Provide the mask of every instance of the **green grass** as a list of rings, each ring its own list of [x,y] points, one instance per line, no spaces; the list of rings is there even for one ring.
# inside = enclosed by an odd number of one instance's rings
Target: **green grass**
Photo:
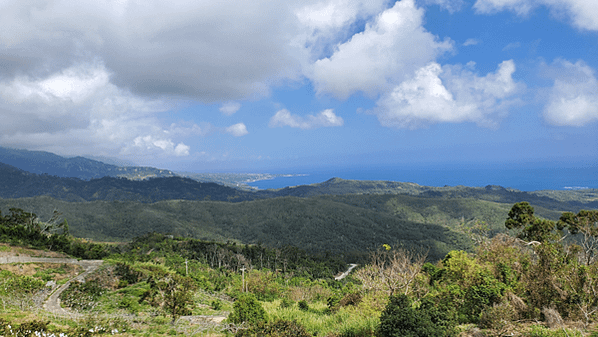
[[[577,330],[569,329],[565,328],[551,329],[545,327],[541,325],[532,325],[530,329],[526,332],[522,334],[522,336],[529,337],[582,337],[585,335],[581,331]]]
[[[262,303],[268,315],[268,318],[272,321],[280,319],[283,320],[295,320],[306,328],[308,332],[323,335],[334,333],[342,336],[363,335],[369,335],[363,333],[368,331],[373,332],[378,324],[379,320],[377,316],[371,316],[363,315],[359,308],[341,308],[337,313],[331,313],[324,302],[311,302],[307,311],[300,310],[297,305],[287,308],[282,308],[280,299],[275,301]]]

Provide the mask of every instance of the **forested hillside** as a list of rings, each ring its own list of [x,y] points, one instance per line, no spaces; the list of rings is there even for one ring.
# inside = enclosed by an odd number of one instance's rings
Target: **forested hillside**
[[[370,194],[402,194],[435,198],[471,198],[510,204],[523,200],[528,200],[534,204],[545,208],[557,210],[565,208],[579,209],[586,208],[598,208],[598,189],[533,191],[529,192],[492,185],[481,187],[457,186],[447,186],[441,187],[423,186],[413,183],[386,181],[374,181],[346,180],[338,178],[333,178],[327,181],[317,184],[289,187],[273,191],[261,191],[257,194],[281,196],[290,196],[305,197],[321,195]]]
[[[182,177],[155,178],[144,180],[134,180],[110,177],[87,180],[34,174],[0,163],[0,209],[5,211],[12,207],[27,209],[43,217],[51,216],[54,210],[59,210],[71,225],[71,231],[75,236],[105,241],[124,241],[149,232],[170,233],[174,235],[210,240],[261,243],[273,247],[296,245],[310,251],[341,253],[345,256],[355,256],[386,243],[399,244],[407,248],[428,249],[430,259],[440,259],[451,249],[468,249],[471,245],[465,233],[474,225],[484,227],[492,234],[505,231],[503,224],[511,204],[529,200],[540,217],[555,220],[562,211],[576,212],[582,209],[598,209],[598,190],[524,192],[497,186],[477,187],[430,187],[409,183],[381,181],[352,181],[335,178],[322,183],[283,189],[253,192],[236,189],[212,183],[202,183]]]
[[[463,230],[479,222],[486,223],[491,234],[504,231],[504,219],[508,216],[509,205],[472,199],[450,199],[394,195],[347,195],[343,196],[321,196],[306,198],[284,197],[234,203],[211,201],[170,200],[153,203],[143,203],[128,201],[65,202],[46,197],[7,199],[0,199],[0,209],[5,210],[12,206],[32,210],[43,219],[50,216],[56,208],[68,222],[73,235],[103,241],[123,241],[150,232],[170,233],[178,236],[221,241],[231,240],[243,243],[260,243],[272,247],[294,245],[310,251],[342,253],[346,256],[353,256],[386,243],[428,249],[431,260],[441,258],[451,249],[468,249],[472,246]],[[560,213],[537,207],[537,214],[546,218],[557,219]]]
[[[439,337],[504,336],[556,337],[568,336],[591,337],[598,335],[598,250],[597,245],[598,211],[564,212],[555,222],[537,216],[534,208],[526,201],[511,206],[504,224],[511,232],[490,237],[478,232],[475,248],[470,251],[452,250],[436,262],[426,262],[424,251],[384,243],[340,277],[346,265],[336,254],[311,254],[291,245],[272,249],[262,245],[242,245],[235,242],[222,243],[153,233],[134,238],[125,244],[98,244],[70,236],[67,223],[58,220],[40,221],[32,213],[13,208],[6,215],[0,214],[0,241],[12,244],[0,244],[0,255],[20,262],[0,265],[0,333],[5,336],[102,336],[106,335],[139,336],[160,335],[259,337],[266,336],[390,337],[395,336]],[[69,262],[30,258],[30,254],[48,254],[48,250],[67,253],[78,258],[104,258],[84,273],[86,282],[75,282],[80,261]],[[71,283],[66,290],[55,290],[64,314],[59,315],[46,297],[52,290],[48,285],[67,282]],[[565,235],[578,236],[579,244],[567,242]],[[175,209],[185,214],[186,208],[180,204]],[[471,205],[455,205],[464,210]],[[317,197],[298,200],[321,200]],[[351,203],[358,204],[359,200],[351,198]]]

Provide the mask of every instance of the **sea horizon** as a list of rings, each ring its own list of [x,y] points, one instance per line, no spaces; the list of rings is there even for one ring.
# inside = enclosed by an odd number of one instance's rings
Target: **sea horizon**
[[[375,168],[352,168],[317,170],[300,170],[293,172],[275,173],[279,174],[292,174],[292,176],[278,176],[272,179],[258,181],[247,183],[247,185],[261,190],[268,189],[277,189],[293,186],[314,184],[323,182],[335,177],[350,180],[372,180],[391,181],[415,183],[422,186],[432,186],[436,187],[449,186],[458,186],[481,187],[493,185],[524,191],[551,190],[574,190],[598,188],[598,167],[585,166],[577,167],[546,167],[538,166],[516,167],[447,167],[441,168],[436,166],[430,167],[423,167],[401,168],[379,167]]]

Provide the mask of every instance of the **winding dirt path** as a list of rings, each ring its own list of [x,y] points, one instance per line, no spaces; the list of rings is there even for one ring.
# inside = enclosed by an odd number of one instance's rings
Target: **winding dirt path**
[[[356,267],[359,265],[357,264],[350,264],[348,270],[344,272],[340,275],[335,277],[335,280],[341,280],[348,276],[351,271]]]
[[[61,307],[59,295],[70,286],[71,282],[76,281],[84,282],[87,276],[96,270],[103,262],[102,260],[88,260],[86,261],[82,260],[75,263],[85,268],[85,271],[77,276],[68,281],[52,293],[48,298],[44,304],[44,309],[54,314],[71,316],[78,317],[82,315]]]
[[[97,269],[104,262],[101,260],[81,260],[65,258],[47,258],[39,257],[17,256],[5,256],[0,258],[0,264],[19,263],[47,263],[74,264],[82,266],[84,268],[84,272],[71,279],[57,289],[53,291],[51,295],[47,298],[43,306],[45,310],[53,314],[74,317],[79,317],[83,315],[71,311],[61,307],[59,297],[62,292],[68,288],[73,281],[84,281],[86,277]]]

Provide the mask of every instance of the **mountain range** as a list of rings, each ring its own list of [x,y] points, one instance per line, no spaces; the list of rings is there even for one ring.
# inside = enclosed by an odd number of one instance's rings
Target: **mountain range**
[[[123,241],[153,231],[210,240],[265,244],[274,247],[293,245],[313,251],[328,251],[337,253],[364,252],[385,243],[398,244],[407,247],[426,247],[431,257],[440,258],[452,249],[468,249],[471,245],[465,227],[478,223],[487,223],[489,234],[504,231],[504,221],[511,206],[518,201],[529,201],[541,217],[557,219],[563,211],[598,208],[598,189],[523,192],[498,186],[474,187],[459,186],[431,187],[409,183],[386,181],[361,181],[332,178],[321,183],[271,190],[249,191],[178,176],[174,172],[143,167],[145,179],[101,175],[107,172],[129,172],[120,167],[84,158],[66,158],[42,152],[3,151],[0,161],[8,157],[20,167],[0,162],[0,209],[4,212],[13,206],[38,214],[41,219],[49,218],[54,210],[60,211],[69,223],[73,235],[102,241]],[[28,167],[35,167],[36,172],[26,171]],[[150,173],[165,176],[149,177]]]

